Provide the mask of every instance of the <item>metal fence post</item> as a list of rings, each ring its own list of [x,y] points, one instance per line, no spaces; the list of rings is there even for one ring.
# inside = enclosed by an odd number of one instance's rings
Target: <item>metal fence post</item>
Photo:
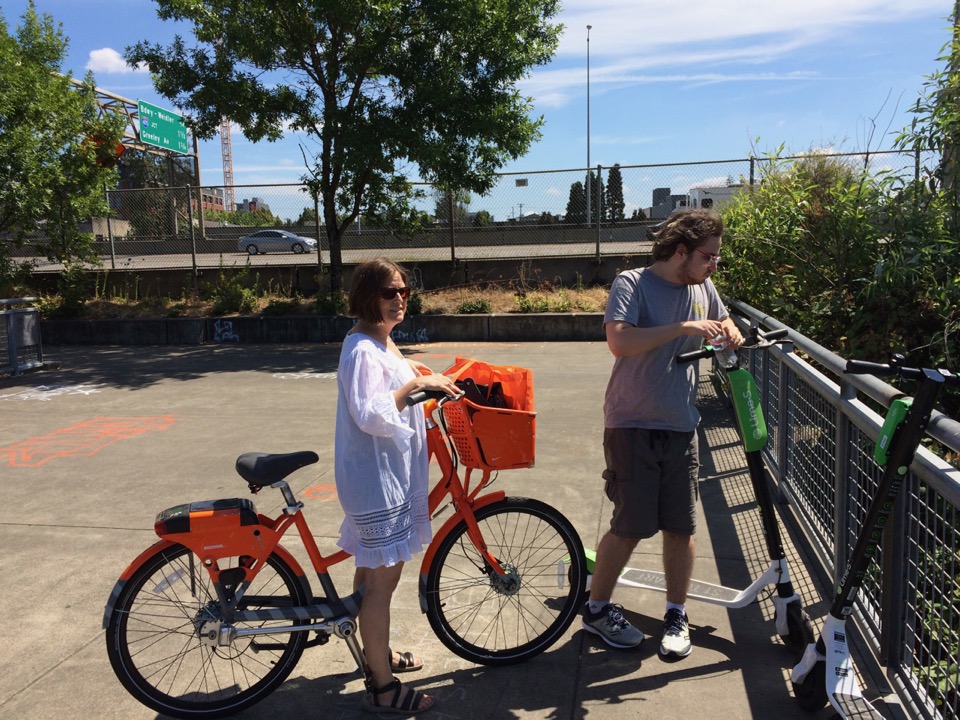
[[[198,274],[196,252],[196,245],[195,232],[193,218],[193,195],[192,188],[189,184],[186,186],[187,194],[187,204],[188,218],[191,246],[192,270],[193,284],[194,292],[198,294]]]
[[[600,190],[601,184],[602,165],[598,163],[597,168],[597,177],[595,183],[597,198],[595,203],[597,218],[596,241],[596,263],[600,264],[601,254],[600,248],[602,215],[603,209],[602,194]],[[592,218],[588,217],[588,226]]]
[[[454,193],[451,191],[447,193],[448,205],[448,217],[450,241],[451,259],[451,263],[456,263],[455,240],[454,217]]]
[[[111,220],[112,210],[110,202],[110,194],[105,182],[104,184],[105,197],[107,204],[107,211],[106,216],[108,240],[109,240],[110,251],[111,269],[115,269],[115,246]]]

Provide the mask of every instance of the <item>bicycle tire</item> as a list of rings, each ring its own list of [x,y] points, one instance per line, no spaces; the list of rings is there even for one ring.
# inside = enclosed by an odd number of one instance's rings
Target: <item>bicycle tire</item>
[[[106,632],[108,658],[120,682],[138,701],[162,714],[180,718],[211,718],[235,713],[262,700],[285,680],[303,654],[307,632],[272,635],[258,644],[255,638],[238,638],[230,646],[210,647],[200,643],[199,630],[202,623],[218,616],[219,604],[210,577],[198,558],[181,544],[158,551],[134,573],[119,597]],[[286,561],[272,553],[245,593],[243,609],[306,605],[309,601],[308,592]],[[289,625],[289,621],[279,621],[273,624]],[[272,624],[260,621],[256,626]]]
[[[468,538],[466,521],[461,521],[442,539],[428,571],[426,586],[427,615],[432,628],[443,644],[460,657],[482,665],[497,666],[523,662],[545,651],[561,637],[578,613],[587,573],[582,543],[571,523],[556,509],[538,500],[509,497],[477,510],[475,516],[488,550],[508,572],[505,583],[485,569],[480,555]]]

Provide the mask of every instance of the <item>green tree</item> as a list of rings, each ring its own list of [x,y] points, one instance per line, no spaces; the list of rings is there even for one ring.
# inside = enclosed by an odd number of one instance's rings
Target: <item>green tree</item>
[[[812,152],[791,163],[774,155],[761,164],[762,174],[759,184],[739,194],[724,209],[724,254],[731,260],[715,278],[723,291],[757,306],[833,348],[842,349],[847,345],[853,312],[875,264],[881,229],[876,222],[881,198],[875,181],[855,161]]]
[[[538,136],[542,119],[530,119],[531,102],[516,89],[531,68],[550,61],[562,27],[549,22],[559,12],[559,0],[420,2],[412,0],[205,0],[156,0],[160,18],[192,23],[196,44],[190,48],[180,37],[168,47],[142,42],[126,50],[127,62],[148,64],[159,92],[191,115],[191,123],[199,137],[213,137],[224,115],[238,125],[249,140],[278,140],[286,124],[315,137],[320,152],[308,161],[307,181],[320,196],[331,258],[330,287],[334,294],[341,288],[341,236],[359,214],[382,217],[386,221],[405,221],[417,214],[409,209],[416,192],[405,172],[415,166],[422,180],[482,194],[492,187],[495,173],[505,162],[523,155]]]
[[[489,212],[485,210],[479,210],[474,216],[473,224],[477,227],[487,227],[493,222],[493,218]]]
[[[119,159],[117,166],[123,191],[114,195],[113,207],[122,218],[130,219],[133,237],[146,240],[167,240],[189,231],[189,220],[186,191],[172,191],[167,188],[183,188],[189,185],[195,185],[192,158],[173,158],[138,149],[128,149]],[[210,211],[206,211],[206,219],[213,219]]]
[[[607,211],[604,201],[604,185],[601,177],[591,170],[588,175],[587,184],[592,187],[590,201],[590,225],[596,225],[599,219],[603,220],[607,219]],[[584,216],[586,213],[586,196],[584,196]]]
[[[24,245],[29,239],[47,258],[69,265],[77,261],[96,261],[91,234],[82,232],[77,224],[108,213],[104,188],[114,184],[117,171],[113,170],[124,119],[114,116],[99,118],[92,77],[88,75],[83,85],[74,84],[70,76],[60,74],[68,42],[50,14],[38,15],[32,1],[25,11],[15,35],[9,35],[4,18],[0,16],[0,220],[0,234],[7,237],[0,245],[0,294],[13,291],[10,286],[22,265],[13,259],[11,251]]]
[[[468,207],[471,200],[469,193],[463,192],[450,192],[438,190],[435,194],[435,205],[434,216],[436,221],[446,226],[450,225],[451,207],[454,226],[462,226],[466,224],[468,213]]]
[[[586,197],[583,183],[577,181],[571,184],[569,196],[564,217],[564,222],[582,224],[586,222]]]
[[[623,184],[620,165],[616,164],[609,170],[607,181],[605,210],[607,219],[614,223],[620,222],[624,220],[625,204],[623,194]]]

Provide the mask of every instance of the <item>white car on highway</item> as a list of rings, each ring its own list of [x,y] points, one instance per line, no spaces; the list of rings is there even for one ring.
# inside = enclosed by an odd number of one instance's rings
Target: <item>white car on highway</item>
[[[269,251],[289,251],[294,253],[315,252],[317,248],[316,240],[300,236],[285,230],[266,229],[238,238],[238,250],[245,252],[250,255],[263,254]]]

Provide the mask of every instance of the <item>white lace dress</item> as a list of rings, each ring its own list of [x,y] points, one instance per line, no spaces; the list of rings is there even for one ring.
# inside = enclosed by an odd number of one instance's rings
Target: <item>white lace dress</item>
[[[415,376],[411,366],[371,337],[355,332],[345,338],[341,352],[338,371],[338,400],[335,445],[335,474],[338,496],[345,513],[337,545],[354,556],[358,567],[390,566],[410,560],[432,537],[428,508],[429,471],[423,410],[418,406],[397,411],[392,393]]]

